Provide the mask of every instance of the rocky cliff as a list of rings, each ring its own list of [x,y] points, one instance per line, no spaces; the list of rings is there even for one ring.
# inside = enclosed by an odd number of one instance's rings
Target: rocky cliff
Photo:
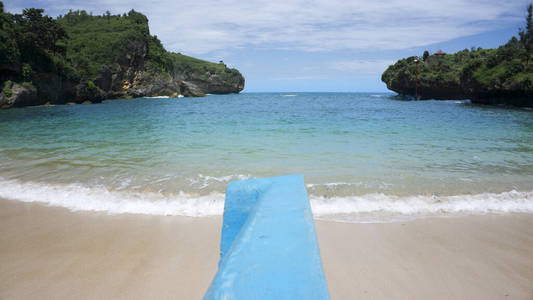
[[[387,88],[402,95],[415,96],[417,65],[414,59],[418,59],[418,95],[420,100],[432,99],[441,100],[464,99],[470,99],[472,103],[495,105],[509,105],[521,107],[533,107],[533,91],[531,83],[533,79],[533,67],[516,59],[509,62],[503,58],[501,54],[506,47],[499,49],[488,49],[464,50],[454,54],[438,55],[429,55],[423,59],[412,57],[400,60],[386,70],[382,75],[382,81],[387,84]]]
[[[0,25],[9,29],[6,36],[0,36],[6,42],[11,42],[11,52],[0,53],[0,84],[0,108],[6,108],[32,105],[100,102],[105,99],[111,99],[150,96],[193,97],[203,96],[208,93],[213,94],[239,93],[244,87],[244,78],[238,70],[229,68],[223,63],[213,63],[166,51],[155,36],[150,35],[147,17],[132,10],[128,14],[116,15],[92,16],[83,11],[71,12],[54,20],[42,14],[42,10],[25,10],[22,15],[12,15],[0,11]],[[48,45],[32,40],[44,35],[55,37]]]
[[[516,38],[512,38],[507,44],[496,49],[466,49],[455,54],[427,55],[422,58],[412,57],[400,60],[386,70],[382,75],[382,81],[387,84],[387,88],[402,95],[415,96],[416,75],[418,72],[418,94],[420,99],[435,99],[439,100],[456,99],[470,99],[473,103],[495,105],[509,105],[521,107],[533,107],[533,64],[526,59],[527,55]],[[417,69],[417,64],[415,58],[419,60]]]
[[[497,105],[509,105],[523,107],[533,107],[533,3],[527,8],[526,26],[518,32],[519,38],[513,37],[505,44],[495,49],[466,49],[453,54],[446,54],[440,51],[431,56],[426,50],[421,58],[413,57],[402,59],[390,66],[382,75],[382,81],[386,83],[387,88],[400,94],[414,96],[417,89],[420,99],[469,99],[474,103]]]

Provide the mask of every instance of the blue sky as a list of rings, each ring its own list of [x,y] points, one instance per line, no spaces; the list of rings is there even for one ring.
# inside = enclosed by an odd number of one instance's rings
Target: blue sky
[[[387,91],[385,86],[380,80],[381,74],[390,64],[403,57],[422,54],[423,50],[453,52],[474,46],[486,48],[495,47],[506,42],[524,22],[528,0],[493,1],[487,0],[446,0],[436,1],[414,0],[345,1],[337,0],[290,1],[224,0],[215,1],[197,0],[191,1],[169,0],[156,1],[144,0],[98,0],[89,2],[77,0],[59,1],[38,0],[34,1],[4,1],[6,9],[11,12],[20,12],[22,8],[33,7],[44,8],[49,15],[55,16],[66,13],[70,9],[84,9],[95,14],[101,14],[108,10],[115,14],[126,12],[132,8],[148,15],[151,33],[158,36],[169,50],[216,62],[223,60],[227,64],[240,70],[246,78],[245,92],[276,91],[284,92],[315,91],[346,91],[379,92]]]

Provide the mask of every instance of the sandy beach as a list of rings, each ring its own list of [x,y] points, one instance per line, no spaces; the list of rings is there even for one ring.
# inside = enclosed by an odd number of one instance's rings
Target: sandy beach
[[[65,209],[11,201],[1,199],[0,204],[0,299],[201,299],[216,271],[221,221],[220,217],[193,218],[138,215],[111,215],[87,212],[72,212]],[[331,299],[533,299],[533,216],[529,214],[508,214],[424,219],[402,222],[365,224],[316,221],[317,232]]]

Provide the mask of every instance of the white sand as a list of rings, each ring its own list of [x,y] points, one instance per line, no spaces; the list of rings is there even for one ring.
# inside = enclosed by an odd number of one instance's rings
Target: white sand
[[[533,299],[533,215],[514,215],[473,216],[456,218],[425,219],[401,223],[377,224],[350,224],[318,222],[317,229],[323,262],[332,299]]]
[[[195,218],[130,215],[111,216],[99,213],[77,212],[31,204],[0,200],[0,299],[201,299],[216,271],[219,245],[221,217]],[[317,231],[326,275],[332,299],[533,299],[533,215],[514,214],[452,218],[437,218],[398,223],[372,224],[353,224],[316,221]]]

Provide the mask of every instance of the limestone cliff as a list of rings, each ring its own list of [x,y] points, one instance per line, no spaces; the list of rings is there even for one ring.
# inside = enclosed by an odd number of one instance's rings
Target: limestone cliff
[[[517,38],[512,38],[508,43],[496,49],[466,49],[453,54],[446,54],[442,53],[431,55],[426,53],[422,58],[412,57],[400,60],[388,67],[382,75],[382,80],[389,89],[403,95],[415,96],[416,77],[418,72],[418,94],[420,99],[435,99],[439,100],[456,99],[470,99],[473,103],[495,105],[508,105],[522,107],[533,107],[533,64],[527,52]],[[416,61],[418,59],[418,69]]]
[[[42,10],[33,9],[20,15],[13,15],[0,11],[0,25],[7,29],[7,42],[11,42],[10,53],[0,53],[0,75],[0,107],[5,108],[31,105],[77,103],[89,102],[96,103],[108,99],[127,98],[149,96],[176,96],[196,97],[213,94],[239,93],[244,87],[244,78],[238,70],[229,68],[223,62],[212,63],[177,53],[167,52],[157,38],[149,33],[148,20],[145,16],[132,10],[128,14],[116,15],[93,16],[83,11],[71,12],[54,20],[42,14]],[[20,36],[28,35],[29,39],[37,37],[31,30],[54,31],[50,36],[60,36],[60,39],[53,40],[47,48],[37,41],[30,45],[20,42]],[[35,44],[42,47],[29,48]]]

